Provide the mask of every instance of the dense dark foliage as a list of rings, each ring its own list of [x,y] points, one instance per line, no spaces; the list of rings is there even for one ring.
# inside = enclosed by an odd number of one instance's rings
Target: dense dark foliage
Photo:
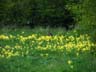
[[[80,3],[79,0],[78,1],[74,0],[67,0],[69,1],[63,0],[58,0],[60,1],[54,0],[1,0],[0,3],[0,26],[10,25],[13,26],[27,26],[25,25],[32,27],[36,26],[40,26],[47,27],[47,26],[54,27],[59,27],[57,26],[66,27],[64,28],[69,29],[70,27],[72,28],[76,23],[76,15],[71,11],[73,10],[68,9],[67,5],[71,5],[73,3],[75,4]]]
[[[47,27],[47,26],[52,27],[65,27],[67,29],[73,28],[76,25],[74,24],[79,24],[81,28],[86,26],[86,28],[95,27],[96,27],[95,23],[96,17],[95,11],[96,2],[95,0],[83,0],[85,1],[81,0],[58,0],[60,1],[54,0],[0,0],[0,27],[11,26],[15,26],[13,27],[19,26],[17,27],[28,26],[32,27],[36,26],[40,26]],[[78,19],[80,20],[78,23]]]

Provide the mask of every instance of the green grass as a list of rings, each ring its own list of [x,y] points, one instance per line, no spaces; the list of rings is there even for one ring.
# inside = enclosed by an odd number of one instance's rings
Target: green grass
[[[92,47],[95,47],[96,45],[93,41],[92,43],[92,38],[90,34],[82,32],[77,30],[65,31],[65,30],[61,28],[53,29],[45,28],[47,29],[42,28],[28,29],[9,29],[5,28],[0,30],[0,72],[94,72],[96,71],[95,66],[96,68],[96,59],[92,53],[91,55],[91,51]],[[48,32],[50,32],[54,35],[52,36],[48,36]]]

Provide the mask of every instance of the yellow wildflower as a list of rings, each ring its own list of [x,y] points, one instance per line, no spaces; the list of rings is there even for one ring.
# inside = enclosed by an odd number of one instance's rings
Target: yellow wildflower
[[[7,40],[9,40],[9,37],[4,35],[0,35],[0,39]]]
[[[69,65],[73,63],[71,62],[73,61],[69,60],[67,62]]]

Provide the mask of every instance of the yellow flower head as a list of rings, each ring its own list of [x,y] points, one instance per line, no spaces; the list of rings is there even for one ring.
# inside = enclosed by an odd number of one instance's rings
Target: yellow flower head
[[[69,65],[73,63],[71,62],[73,61],[69,60],[67,62]]]
[[[9,40],[9,37],[4,35],[0,35],[0,39],[7,40]]]

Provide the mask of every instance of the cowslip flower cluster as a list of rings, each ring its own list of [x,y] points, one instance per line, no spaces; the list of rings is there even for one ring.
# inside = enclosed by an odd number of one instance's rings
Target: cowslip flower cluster
[[[9,37],[5,35],[0,35],[0,40],[9,40]]]
[[[22,56],[31,54],[35,54],[37,52],[53,52],[53,51],[56,52],[61,52],[65,51],[68,52],[72,52],[74,50],[78,51],[76,53],[77,57],[79,55],[79,51],[80,51],[84,52],[89,51],[92,46],[96,46],[95,45],[92,41],[91,43],[90,36],[86,35],[88,34],[76,36],[68,35],[70,36],[62,35],[47,36],[41,35],[40,36],[37,34],[32,34],[27,36],[20,35],[14,36],[16,35],[11,35],[7,36],[3,35],[0,35],[0,41],[1,39],[5,40],[4,42],[3,40],[2,43],[3,43],[5,42],[5,44],[7,39],[8,40],[10,40],[10,42],[7,46],[7,43],[2,49],[2,45],[0,48],[1,48],[1,52],[0,57],[8,57],[8,58],[12,56],[16,56],[20,55]],[[49,54],[47,53],[47,54],[45,53],[47,57]],[[41,53],[40,56],[43,56]]]

